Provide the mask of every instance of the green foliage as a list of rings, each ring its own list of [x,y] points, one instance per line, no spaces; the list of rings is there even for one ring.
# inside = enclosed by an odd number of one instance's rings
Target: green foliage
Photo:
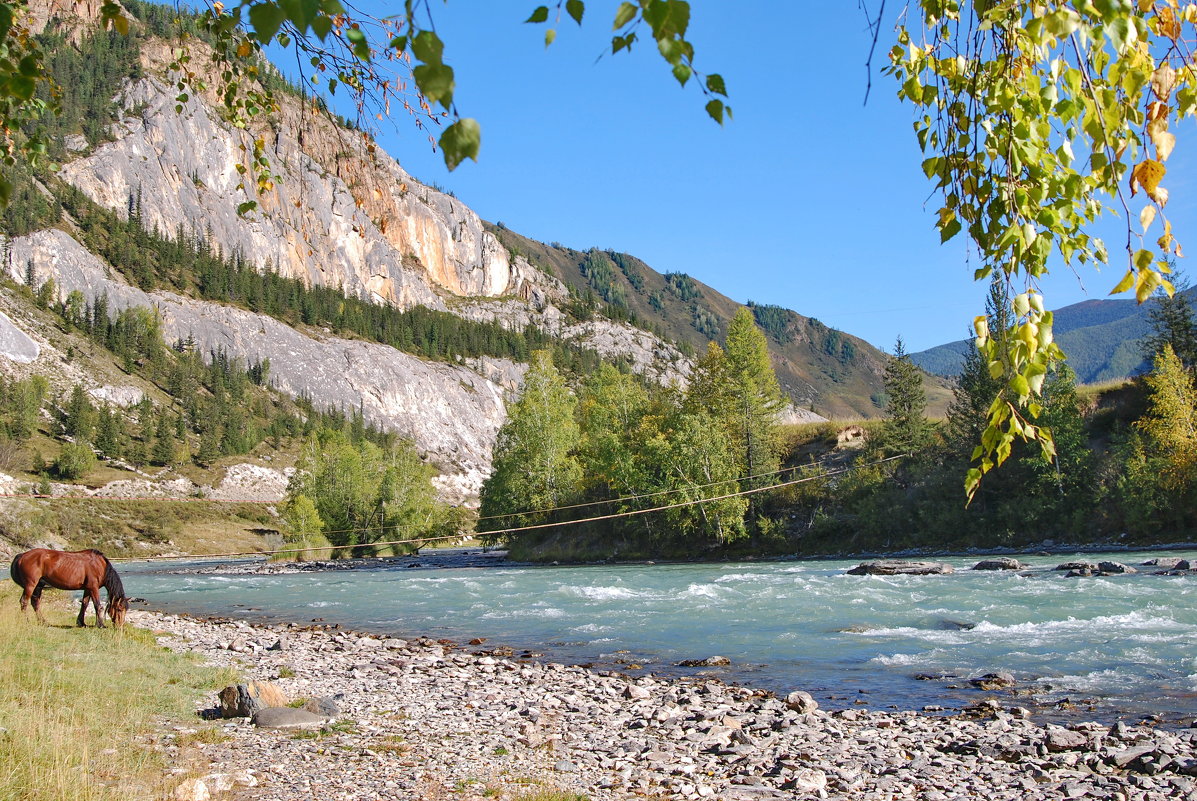
[[[35,375],[28,379],[20,380],[15,379],[9,380],[0,375],[0,437],[25,442],[36,432],[41,410],[49,392],[49,384],[45,376]]]
[[[541,521],[541,517],[526,512],[551,508],[569,502],[582,475],[581,465],[571,452],[578,438],[579,429],[575,417],[576,401],[547,352],[538,351],[533,354],[519,399],[508,408],[508,420],[500,430],[494,452],[492,472],[482,487],[480,513],[485,518],[493,518],[480,526],[480,531],[490,531]]]
[[[792,312],[780,306],[765,304],[757,304],[750,300],[746,304],[751,311],[757,325],[776,341],[783,344],[793,341],[793,336],[789,327]]]
[[[53,466],[56,474],[64,480],[74,480],[84,477],[94,469],[96,462],[95,456],[89,443],[85,441],[65,443]]]
[[[87,394],[81,385],[75,384],[65,407],[65,414],[63,422],[64,434],[77,439],[92,440],[97,420],[97,413]]]
[[[922,372],[914,366],[905,350],[903,341],[899,337],[896,343],[894,357],[887,363],[883,379],[887,398],[884,421],[877,445],[879,451],[887,455],[919,452],[931,443],[932,429],[926,418],[926,396],[923,384]]]
[[[431,480],[436,471],[422,462],[410,442],[396,441],[383,448],[362,437],[328,428],[314,430],[306,443],[288,490],[287,510],[290,535],[310,542],[319,535],[337,548],[349,548],[351,554],[368,554],[362,547],[376,542],[406,540],[457,532],[459,521],[449,508],[437,500]],[[405,546],[389,546],[392,552],[404,552]]]
[[[683,302],[688,302],[701,298],[702,294],[693,278],[684,273],[670,272],[664,274],[667,289]]]
[[[1144,356],[1153,360],[1169,347],[1187,370],[1194,371],[1197,367],[1197,319],[1185,293],[1179,292],[1172,295],[1162,292],[1154,297],[1147,316],[1153,333],[1144,343]]]
[[[297,560],[312,558],[320,554],[306,549],[317,549],[331,544],[323,533],[325,525],[312,499],[301,493],[290,494],[281,511],[287,526],[285,540],[287,544],[302,549],[288,555]]]

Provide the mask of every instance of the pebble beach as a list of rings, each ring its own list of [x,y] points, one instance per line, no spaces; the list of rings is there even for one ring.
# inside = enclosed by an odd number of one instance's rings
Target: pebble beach
[[[180,775],[176,799],[231,798],[246,801],[533,798],[552,792],[599,801],[639,798],[758,800],[816,798],[861,801],[984,799],[1197,799],[1197,730],[1114,723],[1040,724],[1009,695],[978,693],[978,703],[953,715],[891,710],[823,710],[804,692],[783,696],[706,679],[636,676],[549,663],[483,642],[386,639],[334,628],[268,625],[136,611],[130,621],[155,632],[165,647],[198,654],[209,664],[232,667],[247,681],[271,682],[294,704],[310,698],[332,715],[296,728],[266,728],[243,716],[202,724],[217,713],[217,697],[197,698],[197,726],[217,725],[219,733],[201,746],[205,770]],[[169,763],[186,731],[168,730],[157,740]]]

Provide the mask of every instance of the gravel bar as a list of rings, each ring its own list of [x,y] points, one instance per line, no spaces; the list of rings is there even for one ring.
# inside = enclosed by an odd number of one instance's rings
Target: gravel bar
[[[1026,710],[988,699],[949,718],[910,711],[820,710],[805,692],[784,697],[705,679],[637,677],[522,659],[476,640],[469,646],[440,641],[385,639],[344,630],[271,625],[139,611],[129,617],[174,650],[197,652],[211,664],[233,666],[248,680],[273,682],[290,698],[332,699],[339,714],[317,730],[260,729],[244,717],[225,721],[223,741],[201,745],[210,774],[180,784],[176,799],[233,797],[239,801],[517,798],[553,789],[599,801],[645,797],[747,801],[814,798],[864,800],[981,798],[987,801],[1090,798],[1111,800],[1197,799],[1197,730],[1085,723],[1065,727],[1035,723]],[[216,698],[197,699],[198,714],[213,715]],[[172,755],[174,733],[166,733],[159,746]]]

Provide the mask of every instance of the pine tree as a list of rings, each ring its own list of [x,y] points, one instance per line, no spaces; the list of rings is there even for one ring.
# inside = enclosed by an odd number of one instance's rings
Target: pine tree
[[[888,454],[917,453],[926,448],[932,441],[932,429],[925,416],[926,398],[921,371],[913,364],[905,350],[903,340],[899,337],[896,343],[894,356],[886,366],[883,379],[887,396],[886,411],[880,434],[880,450]]]
[[[96,411],[82,385],[75,384],[67,403],[63,425],[66,434],[78,440],[92,440],[97,417]]]
[[[95,442],[97,449],[108,459],[118,459],[122,457],[124,450],[124,436],[120,420],[117,414],[113,413],[107,406],[103,406],[99,411],[97,419]]]
[[[1176,291],[1171,297],[1161,291],[1154,299],[1148,314],[1148,320],[1153,332],[1144,342],[1144,354],[1147,359],[1153,360],[1169,345],[1186,369],[1192,371],[1197,369],[1197,322],[1192,308],[1184,292],[1184,283],[1178,279]]]
[[[176,462],[176,453],[174,433],[174,428],[170,417],[164,409],[159,415],[155,432],[155,438],[152,453],[152,463],[168,467],[173,466]]]

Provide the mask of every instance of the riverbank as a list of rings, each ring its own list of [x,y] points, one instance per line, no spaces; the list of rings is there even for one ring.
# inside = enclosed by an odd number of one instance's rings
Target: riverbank
[[[213,773],[253,777],[256,786],[236,790],[239,801],[295,801],[299,799],[484,798],[588,799],[603,801],[649,796],[759,800],[814,797],[856,800],[977,798],[998,799],[1168,799],[1197,797],[1197,731],[1118,725],[1041,726],[1001,699],[986,699],[956,717],[935,717],[908,711],[818,710],[803,693],[786,698],[703,679],[634,678],[488,652],[486,643],[465,645],[427,640],[386,640],[345,631],[191,618],[139,610],[130,616],[173,650],[197,653],[211,664],[234,668],[250,679],[274,681],[291,698],[332,698],[340,709],[336,719],[315,730],[258,729],[243,718],[222,723],[203,750]],[[215,707],[215,695],[203,699],[200,707]]]
[[[164,773],[167,760],[153,745],[164,729],[193,725],[194,697],[213,692],[236,675],[203,665],[193,655],[164,652],[148,632],[129,627],[96,629],[89,609],[87,629],[74,628],[78,600],[58,591],[47,592],[41,607],[50,625],[37,625],[31,609],[24,617],[19,611],[17,587],[6,581],[0,589],[0,798],[24,801],[157,801],[169,795],[174,787]],[[186,736],[176,737],[169,763],[178,770],[190,770],[195,752]]]

